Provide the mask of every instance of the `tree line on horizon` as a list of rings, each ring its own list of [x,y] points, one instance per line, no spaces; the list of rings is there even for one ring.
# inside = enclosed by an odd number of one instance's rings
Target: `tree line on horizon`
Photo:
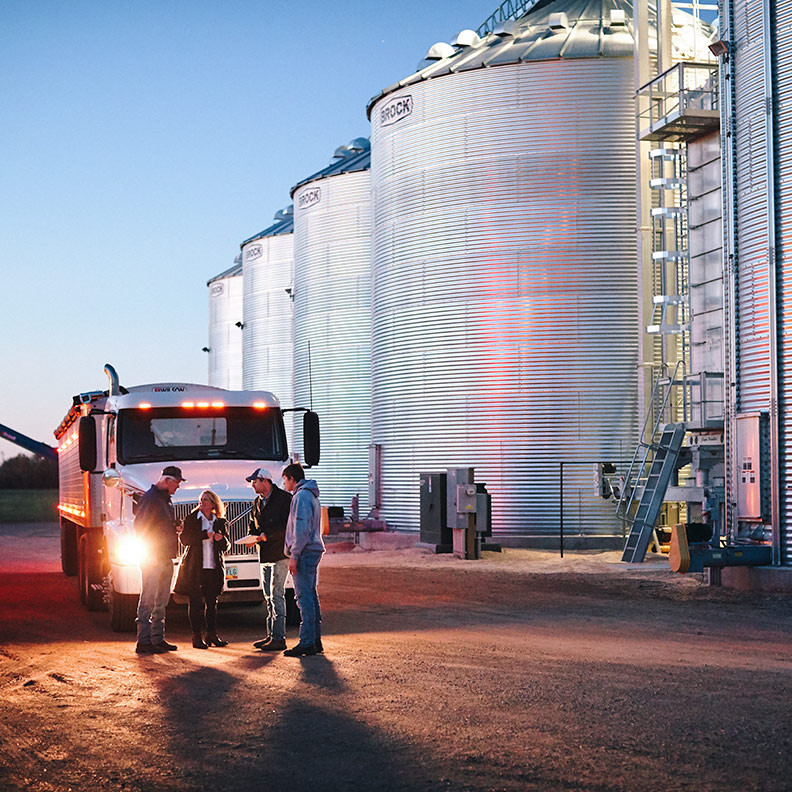
[[[58,464],[56,460],[50,460],[42,457],[20,454],[4,461],[0,466],[0,489],[58,489]]]

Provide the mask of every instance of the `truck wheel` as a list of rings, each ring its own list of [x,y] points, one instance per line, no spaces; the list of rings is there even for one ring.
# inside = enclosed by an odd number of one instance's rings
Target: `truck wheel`
[[[60,522],[61,542],[61,559],[62,569],[65,575],[70,576],[76,576],[78,573],[77,538],[76,525],[68,520],[61,518]]]
[[[115,632],[130,632],[135,631],[138,601],[138,595],[120,594],[113,589],[110,584],[108,602],[107,601],[110,618],[111,629]]]
[[[86,594],[87,586],[85,582],[87,576],[85,568],[87,563],[86,554],[87,537],[81,536],[77,542],[78,572],[77,576],[78,580],[78,590],[81,604],[86,605]]]
[[[101,564],[101,558],[98,544],[102,537],[97,537],[96,532],[87,532],[80,537],[78,548],[78,579],[81,601],[89,611],[100,611],[105,609],[103,579],[100,572]]]
[[[290,588],[285,589],[286,609],[286,624],[290,626],[299,626],[301,621],[300,612],[295,598],[294,589]]]

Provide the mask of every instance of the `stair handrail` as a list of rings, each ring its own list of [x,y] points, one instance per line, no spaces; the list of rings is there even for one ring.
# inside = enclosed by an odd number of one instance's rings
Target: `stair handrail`
[[[686,378],[686,364],[683,358],[676,363],[672,374],[665,380],[658,376],[652,396],[654,398],[657,387],[662,386],[664,382],[668,383],[657,418],[649,440],[644,439],[649,416],[648,414],[641,437],[652,446],[656,446],[656,439],[658,434],[662,434],[661,426],[665,423],[674,423],[673,416],[669,416],[670,420],[666,421],[665,414],[673,387],[678,386],[682,388],[682,423],[686,423],[688,419],[688,404]],[[682,371],[682,379],[676,378],[681,367]],[[667,364],[663,364],[662,368],[668,369]]]
[[[635,479],[636,485],[643,476],[646,468],[650,451],[656,448],[655,439],[661,426],[665,421],[665,413],[672,388],[676,380],[680,365],[685,370],[684,360],[680,359],[676,364],[673,373],[668,380],[669,386],[666,390],[650,436],[647,437],[647,431],[652,414],[651,408],[647,413],[633,458],[627,472],[616,509],[616,513],[629,522],[631,518],[630,510],[639,491],[639,486],[632,486],[634,469],[642,448],[644,452]],[[659,388],[663,387],[663,376],[658,376],[653,387],[649,403],[653,404],[658,393]],[[668,364],[662,363],[658,370],[660,375],[664,370],[668,373]],[[683,389],[683,412],[686,416],[686,394]]]

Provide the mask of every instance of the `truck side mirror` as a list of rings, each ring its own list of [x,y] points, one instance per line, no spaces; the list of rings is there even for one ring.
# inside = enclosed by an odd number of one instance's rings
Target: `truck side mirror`
[[[307,467],[318,465],[320,458],[320,438],[319,419],[318,414],[312,411],[306,411],[303,415],[303,452],[304,462]]]
[[[79,461],[80,467],[83,472],[92,472],[96,468],[97,460],[97,436],[95,419],[91,416],[84,416],[80,418],[79,427]]]

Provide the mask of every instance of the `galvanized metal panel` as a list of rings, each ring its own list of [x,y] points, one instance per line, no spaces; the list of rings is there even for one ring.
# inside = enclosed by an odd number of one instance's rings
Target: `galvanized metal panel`
[[[321,463],[311,475],[318,480],[323,505],[338,505],[348,510],[353,496],[359,495],[361,512],[366,514],[368,506],[368,460],[371,437],[371,224],[370,171],[364,170],[326,177],[299,186],[294,192],[295,215],[294,260],[294,394],[297,406],[311,407],[320,414],[321,426]],[[299,450],[302,442],[301,423],[295,424],[295,447]]]
[[[372,108],[372,181],[374,198],[373,443],[381,444],[383,517],[402,529],[418,529],[420,472],[472,465],[493,496],[493,527],[500,536],[556,535],[559,518],[558,461],[629,459],[637,441],[637,387],[638,315],[635,221],[634,111],[631,58],[530,62],[448,76],[403,88],[382,101],[412,96],[410,113],[385,125],[377,103]],[[567,468],[565,523],[574,534],[620,534],[612,505],[597,499],[589,466]]]
[[[292,287],[294,258],[293,245],[294,237],[293,232],[251,239],[242,246],[243,274],[244,283],[243,294],[243,388],[247,390],[268,390],[278,397],[283,407],[291,407],[293,403],[293,307],[289,291]],[[293,417],[289,413],[284,418],[290,449],[293,443]]]
[[[738,260],[737,301],[738,412],[761,411],[774,414],[772,377],[778,376],[779,475],[774,504],[780,507],[778,537],[781,563],[792,566],[792,431],[789,408],[792,377],[790,326],[792,315],[792,288],[790,284],[790,236],[792,230],[790,185],[792,181],[792,47],[789,38],[792,33],[792,8],[789,3],[772,3],[770,38],[764,29],[765,3],[751,0],[734,0],[732,37],[735,80],[736,196],[736,253]],[[765,98],[765,55],[772,52],[773,99],[772,108]],[[772,339],[777,342],[778,366],[773,370]],[[730,461],[733,468],[739,469],[739,449],[732,449],[738,456]],[[768,140],[775,136],[773,148],[768,153]],[[774,161],[773,172],[768,172],[768,161]],[[737,499],[744,495],[738,485]]]
[[[338,156],[326,167],[299,182],[291,189],[292,196],[300,186],[326,178],[346,173],[369,170],[371,158],[370,150],[367,139],[363,138],[361,142],[364,147],[355,151],[346,151],[344,156]]]
[[[629,26],[611,26],[610,10],[623,10],[628,21],[632,19],[632,3],[627,0],[556,0],[531,9],[515,22],[515,35],[502,38],[493,34],[486,35],[474,46],[458,48],[456,52],[438,61],[426,59],[419,64],[419,70],[382,91],[369,102],[368,111],[382,98],[409,85],[450,74],[522,62],[560,58],[633,57],[633,38]],[[707,47],[713,28],[705,23],[696,23],[694,17],[675,8],[675,24],[672,45],[675,58],[681,60],[704,61],[710,56]],[[567,14],[569,28],[551,30],[548,24],[552,14]],[[654,28],[656,18],[654,7],[650,4],[649,17]]]
[[[242,388],[242,334],[236,324],[242,321],[243,312],[242,297],[242,277],[238,267],[234,267],[230,276],[216,278],[209,282],[209,346],[208,385],[234,390]]]
[[[738,0],[734,3],[735,43],[733,56],[735,60],[736,127],[737,231],[736,243],[738,262],[737,291],[737,310],[738,412],[770,409],[770,381],[768,303],[768,274],[767,195],[770,188],[764,152],[766,143],[766,119],[763,89],[764,47],[770,45],[762,38],[762,4],[751,0]]]
[[[779,274],[778,293],[779,311],[777,332],[780,362],[779,381],[779,408],[781,475],[781,560],[784,565],[792,567],[792,3],[776,3],[773,30],[775,91],[776,154],[777,264]]]

